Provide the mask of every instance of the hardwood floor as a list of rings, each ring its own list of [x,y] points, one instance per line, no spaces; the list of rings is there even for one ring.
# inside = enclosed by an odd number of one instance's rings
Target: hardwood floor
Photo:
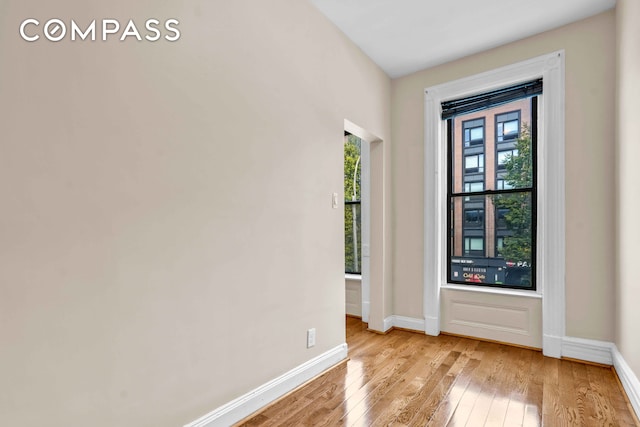
[[[544,357],[537,351],[465,338],[442,335],[437,337],[397,330],[381,335],[366,331],[366,326],[359,319],[347,318],[347,339],[350,359],[334,368],[239,424],[243,426],[458,426],[639,426],[613,371],[609,368]]]

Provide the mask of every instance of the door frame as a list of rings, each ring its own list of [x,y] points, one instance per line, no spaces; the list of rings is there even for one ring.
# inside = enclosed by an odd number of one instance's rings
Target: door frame
[[[372,306],[372,283],[382,283],[383,279],[382,275],[372,277],[372,257],[374,262],[382,264],[382,260],[377,260],[377,251],[372,252],[371,247],[383,247],[383,233],[381,224],[374,223],[372,231],[372,208],[383,210],[381,206],[377,205],[382,203],[382,198],[372,199],[372,174],[381,174],[377,165],[372,165],[372,147],[382,143],[382,139],[345,118],[344,123],[344,130],[356,136],[362,140],[361,149],[361,244],[362,257],[361,280],[361,303],[362,321],[369,324],[372,312],[375,318],[382,317],[382,304],[374,303]],[[373,298],[374,301],[381,301],[381,298]],[[373,288],[383,290],[380,285]],[[373,189],[374,192],[380,189]]]

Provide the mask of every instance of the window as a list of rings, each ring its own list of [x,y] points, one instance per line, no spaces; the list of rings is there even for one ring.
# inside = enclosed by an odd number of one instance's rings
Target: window
[[[467,121],[463,123],[464,141],[465,147],[478,146],[484,144],[484,119],[479,119],[477,120],[473,120]]]
[[[473,181],[469,182],[464,183],[464,192],[467,193],[478,192],[482,192],[484,189],[484,182],[482,181]],[[464,200],[466,201],[470,201],[476,197],[472,196],[466,196]]]
[[[496,115],[496,138],[497,142],[501,142],[513,140],[519,138],[520,126],[520,112],[516,111],[511,113]]]
[[[479,256],[484,256],[484,239],[481,237],[465,237],[465,242],[464,251],[465,255],[470,256],[476,255]]]
[[[565,256],[566,251],[565,232],[565,173],[563,169],[565,150],[565,55],[562,50],[547,54],[478,74],[425,88],[424,181],[424,261],[423,302],[426,334],[437,336],[441,330],[441,288],[462,282],[462,272],[458,273],[459,280],[452,280],[450,261],[455,262],[456,258],[450,258],[449,249],[453,244],[454,219],[449,191],[462,189],[458,181],[466,177],[448,175],[450,156],[461,154],[448,152],[448,140],[461,134],[447,126],[447,119],[469,113],[468,109],[457,108],[451,100],[457,101],[474,93],[481,94],[511,85],[515,82],[526,82],[544,78],[544,94],[538,97],[540,125],[545,125],[537,131],[535,126],[531,126],[532,135],[535,131],[537,157],[545,163],[545,167],[537,170],[536,179],[545,191],[536,194],[536,218],[535,225],[540,239],[536,242],[537,252],[543,255],[536,259],[532,269],[536,277],[525,290],[535,289],[537,294],[544,288],[542,334],[546,338],[542,343],[544,355],[555,357],[562,356],[562,337],[566,335],[564,320],[566,311],[565,284],[566,275]],[[521,92],[525,97],[539,93],[532,84],[530,94],[525,87]],[[532,113],[522,112],[525,123]],[[502,90],[502,94],[509,94],[515,91]],[[452,212],[447,215],[439,215],[445,211]],[[486,247],[493,249],[490,241]],[[443,179],[434,180],[439,174]],[[535,295],[526,291],[523,295]],[[485,96],[479,102],[487,101]],[[448,116],[444,115],[446,105]],[[496,178],[494,173],[488,177]]]
[[[360,274],[362,262],[361,245],[361,149],[362,142],[361,139],[351,134],[346,133],[344,147],[344,202],[345,254],[345,273]]]
[[[465,173],[480,173],[484,172],[484,154],[479,154],[477,155],[471,155],[465,156]]]
[[[464,223],[465,228],[479,228],[483,227],[484,223],[484,209],[465,209],[465,216],[464,214],[465,221],[465,225]]]
[[[496,228],[499,229],[506,229],[507,227],[507,215],[509,211],[507,208],[497,208],[496,211]]]
[[[515,91],[516,95],[495,105],[490,101],[483,108],[466,111],[459,110],[466,100],[456,100],[458,113],[446,117],[447,103],[442,103],[443,115],[447,122],[448,148],[448,205],[451,211],[448,217],[449,236],[448,243],[448,281],[456,283],[535,290],[535,271],[536,187],[537,97],[543,90],[540,80],[521,84],[535,87],[535,93],[528,92],[524,95]],[[495,173],[485,174],[485,155],[477,151],[495,152]],[[486,121],[496,124],[495,138],[484,139],[484,127],[478,127]],[[472,147],[473,129],[482,129],[482,147]],[[491,212],[491,221],[485,221],[485,212]],[[469,275],[470,268],[483,274]],[[489,92],[486,97],[490,100],[495,97]],[[482,98],[481,94],[472,97],[476,100]]]
[[[464,185],[464,192],[479,192],[484,190],[484,185],[483,181],[474,181],[470,182],[466,182]]]
[[[483,143],[484,136],[483,127],[477,127],[475,128],[465,129],[465,138],[466,136],[465,145],[477,145]]]
[[[498,178],[496,182],[496,189],[499,190],[505,190],[513,188],[511,184],[508,183],[510,182],[503,180],[505,179]]]
[[[496,249],[497,257],[501,257],[503,256],[502,253],[504,245],[504,237],[497,237],[496,240]]]
[[[518,155],[518,151],[517,149],[514,149],[510,150],[506,150],[498,151],[497,154],[497,169],[500,170],[504,170],[506,169],[506,165],[513,157],[517,157]]]

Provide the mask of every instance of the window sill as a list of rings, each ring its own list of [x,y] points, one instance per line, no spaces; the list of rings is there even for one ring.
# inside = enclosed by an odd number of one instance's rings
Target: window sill
[[[539,299],[542,299],[542,294],[537,291],[532,291],[511,289],[484,287],[471,285],[441,284],[441,289],[446,289],[459,291],[483,293],[498,295],[502,295],[523,297]]]
[[[346,280],[361,281],[362,279],[362,278],[361,274],[355,274],[345,273],[345,278]]]

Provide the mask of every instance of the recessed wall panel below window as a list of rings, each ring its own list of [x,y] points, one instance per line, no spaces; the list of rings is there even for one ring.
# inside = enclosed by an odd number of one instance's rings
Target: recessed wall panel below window
[[[441,328],[442,332],[475,337],[513,344],[536,348],[542,348],[542,330],[541,307],[542,299],[537,297],[525,298],[508,295],[462,291],[453,289],[442,289],[442,306]]]

